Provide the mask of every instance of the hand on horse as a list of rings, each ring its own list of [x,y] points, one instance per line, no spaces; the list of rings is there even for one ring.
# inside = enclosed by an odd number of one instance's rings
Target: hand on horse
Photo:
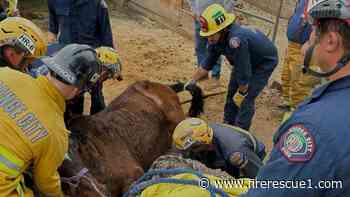
[[[193,79],[191,79],[191,80],[187,82],[184,86],[184,89],[190,91],[192,90],[190,89],[194,89],[192,87],[196,85],[196,81]]]

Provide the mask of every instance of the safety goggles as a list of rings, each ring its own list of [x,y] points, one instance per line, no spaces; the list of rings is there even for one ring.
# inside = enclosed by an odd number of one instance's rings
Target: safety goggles
[[[118,75],[117,78],[120,74],[122,69],[121,67],[121,63],[118,59],[118,62],[114,64],[110,64],[105,66],[106,69],[107,67],[108,78],[113,78],[116,74]]]

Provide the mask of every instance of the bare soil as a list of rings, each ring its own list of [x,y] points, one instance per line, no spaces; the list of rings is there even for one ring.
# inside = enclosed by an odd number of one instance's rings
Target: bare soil
[[[112,12],[112,23],[114,35],[123,64],[123,69],[124,81],[120,82],[111,80],[106,82],[104,89],[104,94],[107,102],[109,102],[123,91],[128,86],[132,83],[139,80],[148,80],[160,82],[166,84],[171,84],[177,81],[185,82],[189,80],[196,67],[196,59],[194,51],[194,42],[160,26],[155,22],[140,16],[132,16],[121,13]],[[276,108],[276,104],[280,102],[279,97],[279,93],[275,90],[267,88],[260,96],[257,101],[257,108],[251,131],[253,133],[267,145],[268,150],[271,150],[272,137],[279,124],[281,115]],[[204,118],[210,121],[222,122],[223,118],[223,111],[226,95],[224,94],[206,99]],[[221,82],[222,87],[214,90],[210,90],[211,85],[210,80],[201,82],[205,94],[216,92],[225,91],[228,83],[231,66],[226,63],[223,67]],[[179,95],[182,101],[190,99],[189,93],[183,93]],[[185,110],[189,109],[187,104],[183,106]],[[274,78],[278,79],[278,73]]]
[[[183,37],[159,25],[154,21],[134,13],[124,12],[112,8],[110,11],[114,36],[123,66],[123,75],[124,79],[122,82],[110,80],[106,82],[103,89],[106,102],[109,103],[131,84],[140,80],[149,80],[169,84],[179,81],[185,82],[189,80],[196,67],[194,48],[194,41]],[[254,118],[251,130],[255,135],[267,145],[267,150],[270,151],[272,147],[272,137],[278,126],[281,118],[281,114],[276,107],[280,101],[279,95],[278,91],[268,88],[267,87],[257,100],[256,105],[257,110]],[[210,121],[222,122],[223,118],[223,112],[226,94],[206,98],[204,118]],[[215,90],[209,90],[210,83],[205,81],[201,83],[205,94],[226,90],[231,68],[226,62],[222,69],[221,87]],[[34,22],[40,25],[43,29],[47,29],[47,13],[45,9],[40,9],[40,11],[36,11]],[[283,32],[286,22],[282,21],[277,41],[281,57],[283,53],[286,43]],[[265,33],[269,33],[272,26],[257,22],[253,20],[247,20],[253,25],[262,29]],[[279,81],[279,73],[280,68],[278,68],[270,81]],[[181,93],[180,97],[183,102],[191,98],[188,93]],[[86,99],[86,104],[85,111],[89,109],[90,99]],[[187,104],[182,106],[186,111],[189,106]],[[26,11],[30,14],[32,12]]]

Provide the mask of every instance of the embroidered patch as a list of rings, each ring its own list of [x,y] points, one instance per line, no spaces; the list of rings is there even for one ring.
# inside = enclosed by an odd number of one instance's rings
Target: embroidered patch
[[[212,17],[215,21],[217,25],[220,25],[225,22],[226,19],[224,13],[221,11],[217,11]]]
[[[240,42],[240,39],[238,37],[235,37],[231,38],[229,42],[229,46],[234,49],[239,48],[241,40]]]
[[[307,128],[300,124],[296,125],[294,125],[288,129],[288,131],[283,135],[279,145],[280,145],[280,150],[281,152],[288,161],[293,162],[305,162],[311,160],[314,154],[316,148],[314,138]]]
[[[35,47],[35,42],[28,36],[26,34],[22,34],[18,39],[18,41],[30,54],[34,54],[36,46]]]

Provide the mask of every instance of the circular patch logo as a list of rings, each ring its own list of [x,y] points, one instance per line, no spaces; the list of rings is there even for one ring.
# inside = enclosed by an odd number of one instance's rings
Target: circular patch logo
[[[307,128],[300,124],[290,127],[288,130],[282,137],[280,145],[280,150],[284,156],[288,161],[295,162],[304,162],[308,161],[313,157],[315,150],[315,142],[313,137]]]
[[[303,140],[304,140],[303,138],[297,135],[289,135],[285,142],[284,146],[287,147],[289,152],[298,152],[302,150],[304,142]]]
[[[238,37],[235,37],[231,38],[229,42],[229,46],[234,49],[239,48],[241,41]]]

